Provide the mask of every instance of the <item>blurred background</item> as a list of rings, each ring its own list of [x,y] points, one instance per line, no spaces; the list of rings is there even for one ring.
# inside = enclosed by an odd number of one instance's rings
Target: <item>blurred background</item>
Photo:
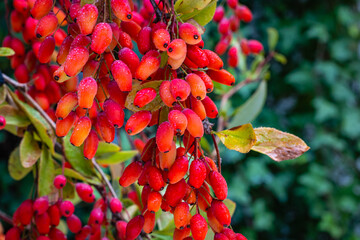
[[[229,198],[238,203],[233,219],[233,228],[243,233],[250,239],[277,239],[360,239],[360,92],[360,44],[360,1],[322,0],[313,1],[307,0],[254,0],[241,2],[247,5],[254,12],[254,22],[241,25],[245,37],[257,39],[264,43],[266,50],[267,28],[272,27],[278,30],[280,36],[277,51],[287,57],[285,66],[272,60],[271,69],[271,77],[268,83],[268,94],[264,108],[256,120],[252,123],[254,127],[267,126],[295,134],[305,140],[311,149],[300,158],[279,163],[259,154],[251,153],[246,155],[222,149],[223,165],[223,172],[229,184]],[[1,130],[0,138],[0,209],[12,214],[18,205],[28,196],[32,182],[30,175],[18,183],[11,179],[7,170],[7,160],[10,153],[20,140]],[[231,99],[231,105],[235,106],[249,98],[255,88],[251,85],[242,90]],[[5,11],[3,0],[0,4],[0,42],[6,34]],[[206,48],[212,48],[218,39],[209,37],[206,41]],[[0,62],[2,70],[10,70],[8,61],[1,57]],[[216,24],[210,23],[207,27],[207,31],[216,30]]]

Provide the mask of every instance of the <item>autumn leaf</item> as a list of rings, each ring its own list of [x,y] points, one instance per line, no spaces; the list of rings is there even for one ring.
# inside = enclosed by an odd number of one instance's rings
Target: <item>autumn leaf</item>
[[[280,161],[292,159],[297,158],[310,149],[303,140],[296,136],[285,132],[283,132],[273,128],[261,127],[254,130],[256,135],[257,141],[255,145],[250,149],[256,151],[269,156],[271,158],[276,161]]]
[[[219,137],[221,141],[228,149],[235,150],[242,153],[246,153],[250,151],[256,141],[256,136],[253,128],[251,124],[249,123],[219,132],[215,132],[215,134]]]

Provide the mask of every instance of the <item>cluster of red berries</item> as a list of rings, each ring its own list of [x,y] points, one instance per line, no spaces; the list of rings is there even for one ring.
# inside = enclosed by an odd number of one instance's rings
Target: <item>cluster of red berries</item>
[[[141,213],[128,222],[116,221],[116,227],[119,239],[134,240],[143,232],[151,233],[155,226],[155,213],[161,209],[173,213],[175,222],[174,239],[187,239],[204,240],[208,230],[208,223],[215,234],[215,239],[247,239],[242,235],[234,232],[229,228],[231,217],[229,210],[223,201],[227,196],[227,183],[213,160],[205,155],[198,143],[205,133],[203,122],[207,118],[216,118],[218,114],[216,104],[206,95],[214,90],[213,81],[230,86],[235,84],[235,77],[223,68],[223,60],[218,56],[225,52],[230,43],[229,30],[237,31],[240,19],[247,22],[252,18],[250,10],[236,1],[227,1],[236,14],[234,20],[224,19],[222,7],[217,8],[214,20],[219,22],[219,30],[223,35],[214,52],[204,48],[202,37],[203,28],[195,22],[179,23],[170,1],[144,0],[141,7],[129,0],[97,1],[93,4],[81,5],[80,0],[59,0],[57,8],[52,0],[14,0],[14,9],[11,15],[11,27],[14,32],[22,32],[27,47],[17,38],[8,35],[2,45],[14,49],[16,54],[10,58],[17,80],[30,86],[28,92],[56,123],[56,135],[61,138],[71,133],[70,142],[77,147],[83,146],[84,158],[91,159],[96,155],[99,141],[114,142],[116,130],[124,126],[126,133],[131,136],[141,133],[147,126],[156,126],[156,136],[147,140],[135,139],[134,144],[141,153],[140,161],[135,161],[126,167],[119,181],[121,186],[127,187],[136,182],[142,187],[141,200],[132,192],[127,195],[140,207]],[[8,239],[20,239],[20,232],[34,220],[39,239],[65,239],[56,228],[61,215],[65,217],[70,231],[76,234],[76,239],[84,239],[91,233],[91,239],[100,239],[100,225],[107,224],[106,213],[107,207],[115,214],[121,212],[122,206],[118,199],[101,199],[97,201],[90,215],[88,224],[82,227],[80,220],[73,214],[74,208],[71,202],[59,200],[49,207],[49,201],[45,196],[34,200],[26,200],[14,215],[15,226],[7,233],[17,237]],[[95,201],[91,186],[79,182],[75,188],[82,201],[90,203]],[[262,50],[253,41],[248,41],[241,49],[249,48],[249,53],[257,53]],[[66,183],[65,176],[55,177],[55,187],[61,189]],[[133,112],[129,119],[125,120],[125,111],[129,103]],[[135,52],[133,43],[137,44],[141,57]],[[134,93],[133,102],[127,101]],[[202,216],[201,212],[207,215],[207,220]],[[155,99],[158,104],[154,106]]]
[[[250,41],[245,38],[240,39],[240,46],[231,46],[231,42],[233,37],[233,33],[237,32],[239,30],[241,21],[247,23],[252,21],[253,15],[250,9],[246,5],[239,4],[238,0],[227,0],[227,5],[230,10],[231,8],[231,15],[228,19],[225,15],[226,11],[223,6],[217,6],[214,17],[214,22],[218,23],[218,31],[221,35],[221,39],[217,44],[215,48],[215,52],[221,56],[228,50],[228,57],[227,61],[229,66],[234,68],[238,66],[239,59],[238,56],[238,51],[239,47],[244,55],[255,54],[259,54],[263,49],[263,45],[259,41],[251,39]]]
[[[13,222],[14,226],[6,233],[5,239],[14,240],[20,239],[25,235],[32,239],[43,240],[63,240],[67,239],[66,235],[58,228],[62,217],[66,218],[67,229],[75,235],[75,240],[86,240],[90,235],[90,239],[98,239],[107,240],[107,237],[101,238],[101,226],[108,224],[107,209],[114,215],[121,213],[123,206],[119,199],[115,198],[102,198],[96,201],[89,217],[87,224],[83,226],[79,217],[74,214],[75,206],[71,201],[59,199],[51,204],[49,200],[48,196],[43,196],[34,200],[28,199],[22,202],[13,215]],[[75,188],[78,195],[81,200],[87,203],[91,203],[95,201],[93,193],[93,189],[90,185],[83,183],[77,183]],[[54,180],[54,187],[61,190],[66,184],[66,177],[63,175],[57,175]],[[119,238],[124,234],[124,228],[117,231]],[[123,221],[118,221],[115,225],[123,225]]]

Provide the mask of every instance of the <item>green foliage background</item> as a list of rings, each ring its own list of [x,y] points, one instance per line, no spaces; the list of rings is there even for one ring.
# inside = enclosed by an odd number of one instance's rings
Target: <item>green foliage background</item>
[[[304,139],[312,149],[304,155],[296,160],[277,163],[267,157],[254,153],[244,155],[231,151],[222,151],[224,167],[223,172],[229,183],[229,197],[237,203],[237,208],[233,218],[233,227],[251,239],[360,239],[360,140],[360,108],[359,104],[360,88],[360,70],[359,51],[360,26],[359,1],[319,0],[315,1],[303,0],[292,1],[288,0],[254,0],[242,2],[249,6],[255,14],[255,20],[250,24],[241,25],[246,36],[260,40],[266,44],[267,28],[272,27],[278,29],[280,36],[277,51],[285,55],[289,63],[285,65],[272,61],[271,76],[268,86],[268,97],[263,111],[253,123],[255,127],[268,126],[292,133]],[[12,181],[7,170],[7,161],[10,151],[20,142],[17,138],[0,131],[0,208],[11,214],[16,208],[29,195],[32,178],[29,176],[19,182]],[[227,110],[231,111],[251,95],[257,85],[250,85],[232,98]],[[4,17],[0,23],[0,41],[6,33]],[[210,47],[215,44],[216,37],[208,35],[205,46]],[[0,58],[1,70],[9,69],[9,61]],[[209,33],[217,27],[211,22],[207,27]],[[4,2],[0,2],[0,14],[4,16]]]

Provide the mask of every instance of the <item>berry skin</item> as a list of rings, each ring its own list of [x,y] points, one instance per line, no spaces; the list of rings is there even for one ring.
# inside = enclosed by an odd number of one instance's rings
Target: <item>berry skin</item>
[[[219,233],[223,231],[224,227],[215,217],[211,208],[208,208],[208,210],[206,210],[207,214],[208,221],[209,225],[212,229],[214,232]],[[231,239],[233,239],[232,237]]]
[[[44,39],[45,40],[41,43],[38,54],[38,58],[39,62],[44,63],[45,63],[49,62],[54,51],[55,47],[55,41],[54,37],[50,36],[49,36]]]
[[[118,54],[119,60],[123,61],[129,68],[133,76],[135,76],[135,72],[140,62],[139,58],[136,53],[132,50],[126,47],[125,47],[121,49]]]
[[[162,51],[166,51],[169,45],[170,41],[170,36],[169,32],[165,29],[157,29],[153,34],[153,35],[152,39],[155,46],[158,50]]]
[[[96,126],[99,134],[103,139],[105,142],[109,143],[113,141],[115,137],[115,129],[113,125],[109,120],[104,112],[102,112],[97,115],[97,121]]]
[[[160,168],[166,172],[168,172],[171,167],[172,166],[176,159],[176,145],[174,141],[172,141],[170,151],[166,152],[159,152],[159,164]],[[166,176],[165,181],[167,181],[168,180]]]
[[[109,205],[111,211],[116,214],[121,212],[123,207],[121,201],[119,199],[115,198],[111,198]]]
[[[90,203],[94,202],[95,199],[93,194],[93,190],[91,186],[87,184],[83,183],[77,183],[75,187],[77,193],[80,198],[85,202]]]
[[[162,176],[161,172],[157,167],[151,166],[148,170],[148,181],[151,188],[155,191],[160,191],[164,188],[165,184],[165,183]]]
[[[88,225],[92,226],[93,225],[98,225],[102,223],[104,219],[104,211],[103,213],[102,209],[98,208],[95,208],[91,211],[90,216],[88,221]]]
[[[58,25],[58,21],[56,17],[53,13],[50,13],[39,20],[36,30],[36,37],[40,39],[40,38],[44,38],[48,36],[53,33],[56,29]]]
[[[78,147],[82,145],[82,144],[85,140],[89,134],[91,129],[91,121],[88,117],[84,116],[86,117],[81,117],[77,122],[70,138],[70,141],[73,145]]]
[[[54,184],[55,188],[60,189],[62,189],[66,184],[66,177],[63,175],[57,175],[54,179]]]
[[[206,54],[207,58],[209,61],[208,67],[209,69],[218,70],[222,69],[224,64],[223,63],[222,59],[214,52],[210,50],[205,49],[202,51]]]
[[[204,240],[206,236],[208,228],[207,225],[206,220],[199,214],[195,214],[191,219],[190,224],[191,232],[194,239],[195,240]]]
[[[240,46],[243,54],[248,55],[250,54],[250,50],[248,46],[248,43],[247,38],[246,40],[245,38],[240,41]]]
[[[222,200],[226,199],[228,191],[228,189],[226,181],[222,175],[219,172],[215,171],[211,171],[209,175],[210,184],[212,187],[217,198],[221,200]]]
[[[144,55],[149,51],[152,49],[151,35],[152,29],[149,27],[143,27],[140,31],[137,36],[137,43],[139,51],[142,55]]]
[[[76,18],[76,22],[78,25],[80,29],[81,34],[86,35],[90,34],[93,32],[98,16],[98,10],[96,6],[91,4],[85,4],[77,13]]]
[[[194,188],[200,188],[202,184],[203,184],[206,177],[206,169],[205,165],[202,160],[196,159],[190,164],[189,177],[188,184]]]
[[[19,219],[21,224],[25,226],[31,223],[31,222],[33,215],[33,201],[30,199],[23,201],[19,207],[18,207],[17,211],[19,214]]]
[[[170,81],[163,81],[160,86],[159,90],[159,94],[162,100],[165,104],[165,105],[169,107],[173,107],[173,106],[176,102],[176,100],[171,93],[170,86],[171,85]]]
[[[50,218],[47,212],[46,212],[42,214],[37,214],[35,217],[35,223],[37,230],[38,230],[39,234],[47,234],[50,230]]]
[[[185,228],[181,230],[176,228],[175,229],[173,235],[173,240],[182,240],[189,236],[190,234],[190,228]]]
[[[64,64],[64,70],[67,76],[72,77],[76,75],[80,72],[87,62],[89,57],[89,50],[84,47],[82,47],[78,46],[80,47],[75,47],[71,49],[68,55]]]
[[[158,52],[154,51],[150,51],[145,55],[144,55],[139,65],[136,70],[135,74],[135,78],[139,80],[139,81],[143,81],[147,80],[150,76],[158,70],[160,66],[160,56]]]
[[[60,211],[62,216],[67,217],[71,216],[73,213],[75,208],[74,207],[73,203],[67,200],[62,202],[61,201],[60,207]]]
[[[36,199],[33,204],[33,209],[34,213],[40,215],[46,212],[49,206],[49,201],[47,196],[43,196]]]
[[[234,232],[234,231],[228,228],[224,228],[221,232],[223,234],[229,238],[227,239],[235,239],[236,237],[235,233]]]
[[[92,34],[91,49],[92,50],[97,53],[100,54],[104,52],[109,46],[112,40],[112,30],[109,24],[107,23],[100,23],[96,25]]]
[[[227,0],[227,3],[230,8],[235,9],[238,4],[238,0]]]
[[[97,133],[93,130],[91,130],[89,134],[84,143],[84,147],[83,152],[85,158],[88,159],[92,159],[95,155],[98,147],[99,139]]]
[[[200,188],[198,190],[198,204],[200,209],[204,211],[207,211],[211,206],[212,198],[213,197],[209,194],[210,190],[207,184],[205,184]]]
[[[129,2],[126,0],[111,0],[111,7],[114,14],[114,15],[122,21],[130,21],[132,18],[131,7],[130,9]]]
[[[128,240],[132,240],[136,239],[139,235],[144,225],[144,218],[142,215],[138,215],[130,220],[128,223],[126,227],[126,239]]]
[[[35,0],[34,4],[30,11],[32,17],[36,19],[40,19],[45,16],[51,11],[53,4],[53,0]]]
[[[125,131],[130,135],[135,135],[139,133],[145,129],[147,127],[151,120],[151,112],[149,111],[140,111],[135,113],[128,119],[128,120],[125,126]]]
[[[59,137],[63,137],[67,135],[71,128],[74,124],[76,120],[76,114],[73,110],[66,118],[62,119],[57,119],[56,124],[56,135]]]
[[[198,44],[201,40],[201,36],[196,27],[189,23],[184,23],[180,25],[179,32],[180,38],[184,40],[187,44],[193,45]]]
[[[164,199],[169,206],[174,207],[182,200],[185,195],[187,187],[187,184],[184,179],[181,179],[180,181],[174,184],[169,184],[164,195]]]
[[[110,99],[109,99],[105,101],[103,105],[104,111],[105,112],[108,119],[116,128],[120,128],[123,126],[124,120],[124,111],[122,107],[117,103],[114,101]]]
[[[173,69],[171,70],[176,70],[181,67],[181,66],[184,62],[186,58],[186,55],[181,58],[179,59],[174,59],[170,57],[168,59],[168,63],[167,61],[169,68]]]
[[[174,221],[176,228],[180,229],[184,229],[188,223],[187,218],[188,218],[189,210],[189,206],[187,203],[183,202],[180,202],[176,207],[173,214],[174,214]]]
[[[159,192],[153,191],[149,193],[147,199],[147,205],[148,211],[149,211],[153,213],[157,212],[160,209],[162,201],[162,196]]]
[[[7,240],[9,239],[10,240],[20,240],[21,238],[21,232],[20,228],[16,227],[14,227],[10,228],[6,233],[5,238]]]
[[[137,92],[135,97],[134,99],[134,103],[133,103],[136,107],[141,108],[148,104],[149,103],[154,100],[157,94],[156,90],[153,88],[144,88]]]
[[[174,130],[171,125],[168,121],[164,121],[166,122],[162,122],[158,127],[156,135],[156,140],[157,146],[160,152],[166,152],[170,151],[172,144],[174,136]]]
[[[208,93],[212,92],[214,87],[213,83],[211,79],[205,72],[198,71],[194,73],[197,74],[203,81],[205,85],[207,93]]]
[[[67,218],[66,221],[68,227],[70,232],[74,233],[75,234],[81,231],[82,227],[82,224],[79,218],[74,214],[73,214]]]
[[[168,56],[173,59],[177,59],[176,60],[184,58],[184,55],[185,57],[187,52],[186,43],[181,39],[175,39],[168,45],[167,52]]]
[[[47,212],[48,212],[50,219],[50,224],[53,226],[58,226],[60,222],[61,214],[60,216],[60,211],[58,205],[55,204],[49,207]]]
[[[229,240],[229,238],[224,234],[220,233],[216,233],[214,237],[214,240]]]
[[[243,5],[238,5],[235,10],[235,13],[237,17],[241,20],[245,22],[249,22],[252,21],[253,17],[252,13],[249,9],[249,8]]]
[[[173,79],[170,83],[170,90],[173,97],[178,101],[185,101],[190,94],[190,90],[191,92],[190,86],[185,80],[181,79]]]
[[[66,94],[60,99],[60,100],[57,106],[56,112],[55,113],[56,117],[60,119],[64,119],[65,118],[70,114],[77,104],[78,100],[77,95],[75,92],[71,92]]]
[[[211,204],[211,208],[210,209],[215,217],[221,225],[226,226],[230,225],[231,221],[231,216],[229,211],[226,205],[221,201],[214,199]]]
[[[126,230],[127,222],[123,221],[117,221],[115,227],[116,225],[117,235],[120,240],[124,240],[126,239],[125,232],[126,234]]]
[[[185,79],[188,83],[190,86],[192,96],[196,98],[198,100],[203,100],[206,96],[206,87],[202,79],[197,75],[193,73],[191,73],[187,75]]]
[[[140,177],[143,167],[142,169],[142,164],[138,161],[134,161],[136,162],[133,162],[126,167],[122,175],[119,180],[119,184],[124,187],[127,187],[134,183]]]
[[[5,117],[0,115],[0,130],[4,129],[6,125],[6,121]]]
[[[173,164],[170,169],[168,173],[168,178],[171,184],[174,184],[178,182],[182,179],[183,179],[186,174],[188,170],[189,161],[188,160],[186,156],[181,156],[177,158]]]
[[[227,71],[223,69],[218,71],[209,69],[207,72],[207,73],[212,80],[219,83],[224,85],[233,86],[235,83],[235,79],[233,75]]]
[[[95,79],[91,77],[87,77],[82,80],[81,81],[78,86],[77,92],[78,100],[79,107],[86,109],[88,109],[92,107],[95,96],[97,92],[98,87],[97,83]]]
[[[228,18],[224,17],[220,22],[218,25],[218,30],[220,34],[224,35],[228,33],[230,29],[230,22]]]
[[[238,58],[237,49],[236,47],[232,47],[229,49],[228,56],[228,65],[231,67],[236,67],[238,64]]]
[[[218,115],[218,110],[214,102],[207,96],[202,100],[202,103],[206,111],[206,114],[208,118],[216,118]]]
[[[186,116],[188,122],[187,127],[187,129],[191,135],[195,138],[200,138],[203,136],[204,132],[203,126],[202,122],[200,118],[195,112],[190,109],[185,109],[181,112]]]
[[[183,135],[186,129],[187,125],[187,120],[186,116],[180,111],[178,110],[171,110],[168,115],[168,119],[172,127],[177,135]]]
[[[263,50],[263,46],[259,41],[255,40],[248,40],[247,44],[250,52],[254,54],[258,54]]]
[[[205,68],[209,66],[209,60],[204,50],[203,50],[196,46],[192,45],[188,45],[187,48],[187,57],[192,62],[199,68]]]
[[[120,60],[117,60],[113,62],[111,66],[111,72],[117,84],[121,91],[131,91],[132,87],[132,76],[131,72],[129,68],[125,63]]]
[[[155,226],[156,221],[155,223],[156,218],[155,217],[155,213],[148,211],[144,214],[144,224],[143,229],[145,233],[151,233],[153,230]]]

